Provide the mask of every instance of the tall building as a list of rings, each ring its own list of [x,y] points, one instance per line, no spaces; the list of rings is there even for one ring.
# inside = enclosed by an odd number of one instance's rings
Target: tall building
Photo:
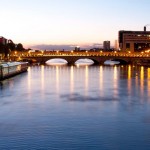
[[[103,44],[103,50],[108,51],[110,50],[110,41],[104,41]]]
[[[123,30],[119,31],[118,39],[119,41],[119,48],[122,50],[120,51],[125,51],[138,52],[150,49],[150,31],[146,31],[146,27],[144,27],[144,31],[125,31]]]

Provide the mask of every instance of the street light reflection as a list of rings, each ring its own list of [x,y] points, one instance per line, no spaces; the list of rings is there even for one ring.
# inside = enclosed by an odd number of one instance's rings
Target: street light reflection
[[[129,64],[128,69],[128,93],[131,94],[131,89],[132,91],[131,84],[132,84],[131,79],[131,74],[132,74],[131,70],[131,66]]]
[[[148,83],[148,95],[150,98],[150,68],[148,68],[147,73],[148,78],[147,76]]]
[[[30,100],[31,96],[31,93],[30,95],[31,89],[31,67],[28,67],[28,82],[27,80],[28,86],[27,85],[28,89],[28,97]]]
[[[142,65],[140,72],[140,84],[141,94],[143,97],[144,89],[144,67]]]
[[[56,90],[58,94],[59,92],[59,66],[56,66]]]
[[[88,83],[89,75],[88,72],[89,74],[88,70],[89,72],[88,67],[87,65],[85,68],[85,94],[87,97],[88,89]]]
[[[114,79],[113,83],[114,89],[114,98],[117,98],[118,96],[118,71],[117,66],[114,66]]]
[[[45,77],[44,79],[44,65],[41,65],[41,89],[43,94],[44,90],[44,83],[45,85],[44,81]]]
[[[70,88],[72,94],[74,91],[74,66],[71,66],[70,75]]]
[[[100,95],[103,96],[104,95],[103,90],[103,66],[100,66],[99,76],[99,80],[100,84],[99,82],[100,86]]]

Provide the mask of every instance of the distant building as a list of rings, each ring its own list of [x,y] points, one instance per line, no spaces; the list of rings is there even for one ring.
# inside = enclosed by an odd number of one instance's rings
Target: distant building
[[[115,40],[114,46],[114,50],[118,51],[119,49],[118,40]]]
[[[146,31],[146,27],[144,27],[144,31],[125,31],[123,30],[119,31],[118,39],[119,41],[119,47],[121,51],[125,51],[138,52],[150,49],[150,31]]]
[[[78,46],[76,46],[75,49],[75,51],[80,51],[80,47]]]
[[[103,44],[103,50],[108,51],[110,50],[110,41],[104,41]]]

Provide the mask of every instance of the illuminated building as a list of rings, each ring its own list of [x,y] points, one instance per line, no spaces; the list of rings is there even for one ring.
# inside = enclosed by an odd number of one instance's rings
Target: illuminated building
[[[119,51],[118,40],[115,40],[114,48],[117,52],[118,49]]]
[[[150,49],[150,31],[146,31],[146,25],[144,28],[144,31],[125,31],[123,30],[119,31],[119,47],[121,51],[125,51],[138,52],[144,51]]]

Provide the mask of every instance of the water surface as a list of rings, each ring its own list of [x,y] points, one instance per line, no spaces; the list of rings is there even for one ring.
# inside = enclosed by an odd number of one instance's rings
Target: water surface
[[[136,150],[148,150],[150,146],[150,68],[131,66],[77,66],[54,66],[33,66],[29,67],[28,72],[19,75],[4,81],[0,83],[0,149],[43,149],[80,150],[87,150],[100,149],[109,150],[113,149],[118,150]]]

